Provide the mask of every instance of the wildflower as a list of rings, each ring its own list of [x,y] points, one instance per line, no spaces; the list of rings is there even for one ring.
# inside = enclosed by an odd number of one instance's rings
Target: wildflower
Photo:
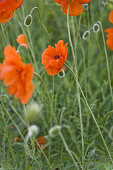
[[[107,38],[106,43],[110,49],[111,50],[113,50],[113,28],[109,28],[104,31],[108,33],[107,35]]]
[[[67,14],[67,12],[69,4],[70,2],[69,15],[75,16],[79,15],[83,12],[83,8],[82,4],[88,3],[92,0],[71,0],[71,3],[70,0],[53,0],[57,3],[60,4],[64,13]]]
[[[27,48],[28,46],[28,44],[26,38],[24,34],[20,34],[17,38],[16,40],[21,46],[21,43],[23,47]],[[25,44],[25,45],[24,46],[24,44]]]
[[[61,41],[58,41],[57,45],[56,43],[55,46],[57,48],[53,48],[53,47],[49,45],[47,49],[46,48],[42,54],[42,64],[46,66],[44,67],[46,70],[48,74],[49,75],[53,76],[59,73],[59,71],[60,73],[63,67],[63,64],[66,62],[68,49],[67,44],[66,42],[65,46],[63,40],[59,40]]]
[[[23,0],[0,0],[0,23],[4,23],[9,21],[13,16],[16,9],[20,7],[22,4]]]
[[[107,35],[107,38],[106,43],[111,50],[113,50],[113,28],[109,28],[104,31],[108,33]],[[113,22],[113,11],[111,11],[109,15],[109,20],[112,24]]]
[[[43,136],[40,136],[40,137],[36,138],[36,140],[37,142],[35,142],[35,148],[40,149],[40,147],[41,147],[47,143],[47,140]],[[45,147],[43,148],[43,152],[46,151],[47,147]],[[41,153],[41,156],[43,156],[43,153]],[[37,143],[39,143],[37,144]],[[38,144],[40,144],[38,145]]]
[[[4,50],[5,60],[4,58],[3,64],[0,64],[0,80],[4,80],[4,84],[9,87],[7,89],[10,95],[14,95],[15,98],[19,98],[21,103],[27,104],[29,100],[32,95],[34,87],[32,83],[33,73],[33,66],[30,64],[25,65],[22,61],[21,57],[17,52],[15,48],[10,46],[6,46]]]
[[[113,22],[113,10],[112,10],[109,15],[109,20],[112,24]]]

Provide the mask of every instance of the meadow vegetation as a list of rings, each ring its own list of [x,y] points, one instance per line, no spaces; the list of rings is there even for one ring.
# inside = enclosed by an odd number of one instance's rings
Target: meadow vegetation
[[[0,166],[0,170],[7,170],[77,170],[113,170],[113,96],[112,92],[113,82],[113,76],[112,72],[113,66],[113,51],[108,48],[106,44],[106,36],[105,29],[113,27],[113,24],[108,21],[109,13],[113,8],[113,4],[112,0],[107,1],[103,5],[104,0],[92,0],[81,15],[77,16],[69,16],[63,13],[60,6],[52,0],[24,0],[22,5],[15,13],[13,18],[7,23],[0,24],[0,63],[3,63],[4,57],[4,48],[9,44],[17,49],[19,45],[16,40],[19,34],[24,34],[28,43],[28,48],[20,47],[19,52],[24,63],[31,63],[34,68],[34,74],[33,78],[34,90],[33,94],[30,100],[27,104],[20,103],[19,99],[14,99],[14,96],[9,95],[3,81],[0,81]],[[52,76],[48,75],[41,62],[41,56],[44,50],[50,45],[54,47],[59,40],[63,40],[64,44],[68,42],[68,51],[67,60],[64,65],[65,75],[63,78],[61,73],[58,75]],[[35,125],[40,129],[37,136],[32,136],[26,143],[25,141],[28,129],[31,125]],[[24,24],[25,17],[28,15],[33,7],[38,7],[32,13],[33,20],[31,25],[27,28]],[[46,142],[40,146],[35,138],[40,136],[46,137]],[[52,127],[54,127],[53,136],[49,132]],[[38,109],[38,114],[34,115],[35,107]],[[85,36],[85,38],[82,37],[86,31],[90,31]],[[31,104],[34,104],[31,113],[30,110]],[[26,120],[26,114],[34,114],[30,115]],[[15,141],[15,137],[19,139]],[[37,142],[37,149],[35,148]]]

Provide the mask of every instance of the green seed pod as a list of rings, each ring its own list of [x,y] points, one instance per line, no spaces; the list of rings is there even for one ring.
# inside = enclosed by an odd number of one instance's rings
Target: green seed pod
[[[24,113],[25,119],[28,123],[32,124],[30,123],[33,123],[39,119],[41,114],[40,115],[41,111],[41,108],[38,104],[34,103],[30,103],[27,107],[25,112]]]

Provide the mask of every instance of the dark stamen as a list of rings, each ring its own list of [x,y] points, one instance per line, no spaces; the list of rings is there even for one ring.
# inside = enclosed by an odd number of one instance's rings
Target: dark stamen
[[[55,59],[59,59],[61,57],[58,55],[53,58]]]

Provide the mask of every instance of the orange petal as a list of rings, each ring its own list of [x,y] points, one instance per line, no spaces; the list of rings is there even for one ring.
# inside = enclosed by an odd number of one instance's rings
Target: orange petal
[[[1,3],[0,1],[0,23],[4,23],[7,22],[13,17],[14,13],[14,9],[13,9],[7,4],[5,3],[7,2]]]
[[[21,103],[27,104],[32,95],[34,88],[33,84],[30,84],[27,88],[27,90],[25,90],[24,94],[20,95],[20,99]]]
[[[56,3],[61,4],[61,1],[63,0],[54,0]]]
[[[113,38],[108,38],[106,41],[106,43],[110,49],[111,50],[113,50]]]
[[[108,33],[113,33],[113,28],[109,28],[104,31]]]
[[[7,88],[8,92],[10,95],[14,95],[17,91],[16,85],[11,85],[11,86]]]
[[[9,85],[16,84],[20,77],[20,76],[19,72],[15,69],[15,70],[10,71],[6,73],[5,72],[4,79],[4,84],[8,86]]]
[[[76,16],[81,14],[83,10],[83,8],[81,4],[77,1],[75,0],[71,0],[69,12],[69,15]],[[63,12],[67,14],[67,12],[70,0],[62,0],[61,3],[62,8]]]
[[[23,0],[7,0],[7,3],[10,3],[10,6],[15,10],[21,6],[23,2]]]
[[[113,22],[113,10],[112,10],[109,15],[109,20],[112,24]]]
[[[83,4],[88,3],[92,0],[76,0],[81,4]]]
[[[8,61],[11,59],[21,61],[21,57],[20,56],[17,52],[15,48],[10,46],[9,44],[8,46],[6,46],[4,50],[5,60]]]
[[[48,48],[44,50],[44,52],[42,54],[42,64],[44,65],[48,64],[50,60],[54,59],[55,54],[56,56],[56,51],[53,47],[49,46],[48,47]]]
[[[0,0],[0,23],[4,23],[9,21],[13,16],[14,15],[14,11],[22,5],[23,0]]]
[[[57,44],[55,44],[57,54],[60,54],[62,56],[63,60],[63,65],[66,61],[67,57],[68,47],[67,48],[68,43],[67,42],[64,46],[64,41],[63,40],[59,40]]]
[[[17,38],[16,41],[20,44],[24,44],[26,45],[21,45],[26,48],[27,48],[28,44],[27,45],[27,41],[24,34],[20,34]]]
[[[46,70],[48,75],[54,76],[55,75],[59,73],[62,69],[62,65],[63,65],[61,61],[61,59],[56,59],[58,60],[52,60],[48,63],[50,64],[48,64],[44,67]]]
[[[4,76],[4,65],[2,64],[0,64],[0,80],[3,80]]]

